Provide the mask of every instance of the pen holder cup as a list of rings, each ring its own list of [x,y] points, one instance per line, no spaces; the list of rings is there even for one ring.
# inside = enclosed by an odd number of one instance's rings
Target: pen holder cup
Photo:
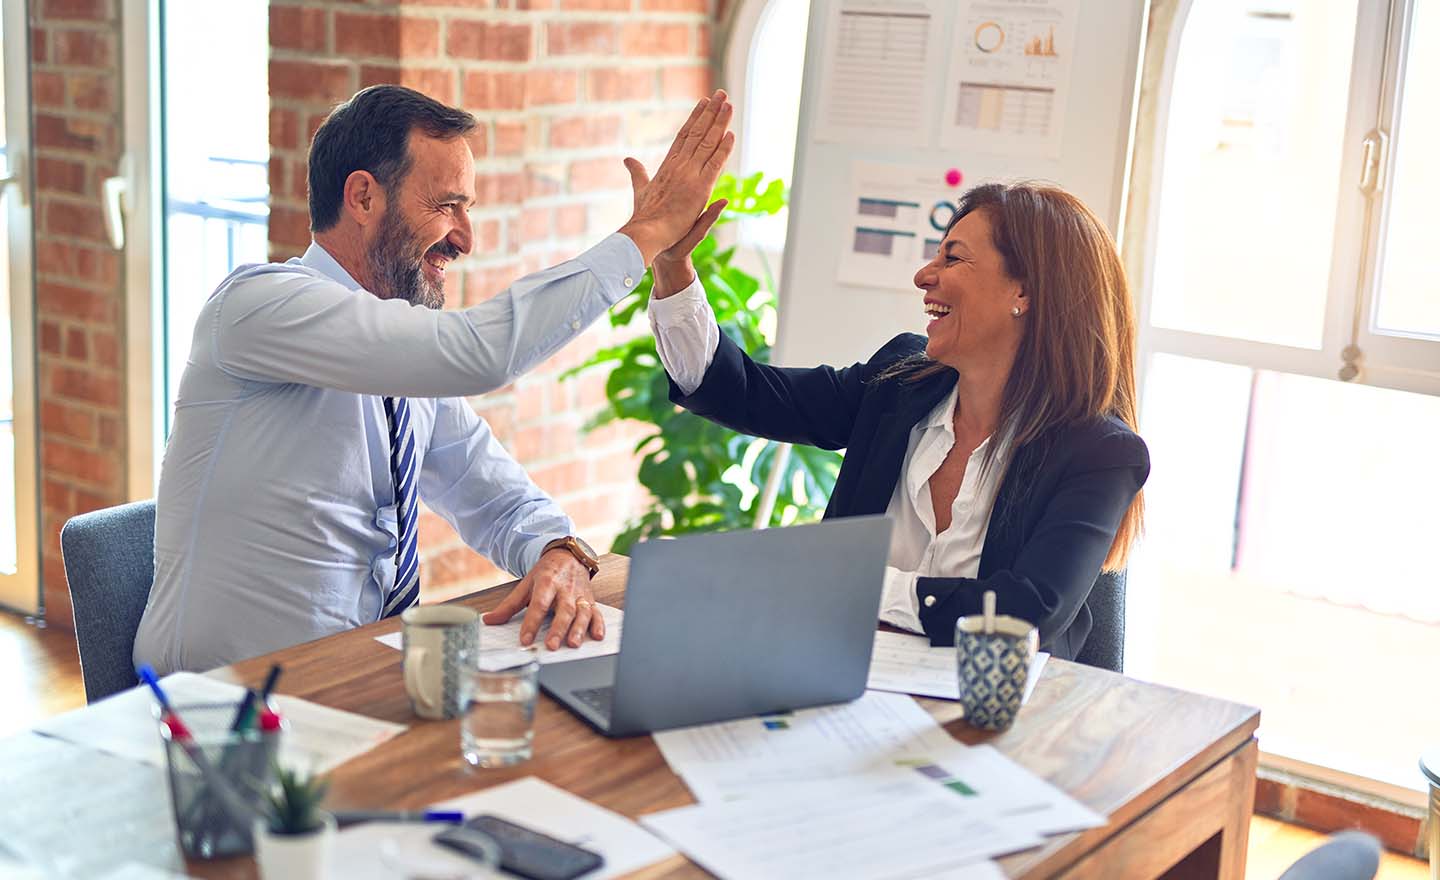
[[[167,772],[178,839],[186,857],[207,859],[252,853],[253,849],[253,825],[274,782],[274,768],[283,729],[267,734],[253,728],[238,732],[230,730],[237,707],[229,703],[180,705],[173,707],[191,735],[187,744],[175,739],[165,722],[158,724],[166,755]]]
[[[987,634],[983,616],[960,617],[956,624],[955,639],[959,695],[965,719],[970,725],[984,730],[999,731],[1010,727],[1019,711],[1026,686],[1030,666],[1038,650],[1038,629],[1028,621],[1003,615],[995,617],[993,631]]]

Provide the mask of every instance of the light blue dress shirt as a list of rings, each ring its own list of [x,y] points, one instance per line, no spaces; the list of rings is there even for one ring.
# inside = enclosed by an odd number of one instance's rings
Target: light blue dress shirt
[[[135,641],[134,659],[161,672],[207,669],[375,621],[394,580],[398,528],[383,396],[407,396],[420,463],[419,496],[454,527],[466,543],[517,577],[532,568],[548,541],[574,532],[570,519],[528,477],[463,398],[506,386],[569,341],[632,289],[644,272],[643,259],[631,239],[616,233],[577,258],[522,279],[493,299],[465,310],[438,311],[370,295],[318,243],[287,263],[241,267],[225,279],[202,308],[177,396],[173,432],[165,452],[157,499],[154,584]]]

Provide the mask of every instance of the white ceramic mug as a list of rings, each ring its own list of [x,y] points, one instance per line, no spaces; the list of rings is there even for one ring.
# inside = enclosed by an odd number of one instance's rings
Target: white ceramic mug
[[[403,627],[402,643],[404,684],[415,713],[423,718],[444,719],[459,717],[463,713],[461,662],[462,655],[473,655],[479,645],[479,613],[461,606],[414,606],[401,615]]]

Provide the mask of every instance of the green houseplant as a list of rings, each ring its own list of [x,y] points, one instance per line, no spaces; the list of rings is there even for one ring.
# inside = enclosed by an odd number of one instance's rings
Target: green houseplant
[[[329,780],[316,774],[303,775],[293,770],[276,767],[274,788],[267,792],[263,805],[264,817],[256,823],[256,854],[261,876],[266,880],[325,878],[328,874],[329,856],[336,830],[335,818],[319,807],[329,787]]]
[[[637,540],[658,536],[749,527],[753,524],[759,495],[776,457],[777,443],[739,434],[679,409],[668,400],[668,382],[645,318],[654,279],[649,271],[633,292],[612,309],[609,322],[616,328],[638,325],[643,331],[630,340],[599,351],[564,376],[602,367],[611,367],[606,386],[607,405],[585,426],[588,431],[617,420],[634,420],[654,427],[634,448],[641,457],[638,479],[650,494],[645,507],[615,540],[613,552],[625,553]],[[737,247],[722,248],[713,230],[694,250],[693,263],[722,330],[758,362],[768,362],[772,346],[776,303],[772,273],[761,259],[764,283],[735,263]],[[809,447],[795,447],[787,462],[769,524],[782,525],[820,518],[840,468],[841,454]],[[729,202],[716,227],[742,218],[774,215],[787,203],[784,182],[754,174],[747,177],[721,176],[711,197]]]

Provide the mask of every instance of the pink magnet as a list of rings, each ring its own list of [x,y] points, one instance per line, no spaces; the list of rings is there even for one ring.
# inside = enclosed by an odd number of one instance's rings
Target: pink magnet
[[[945,177],[946,183],[952,187],[960,185],[963,180],[963,173],[957,168],[951,168],[946,172]]]

